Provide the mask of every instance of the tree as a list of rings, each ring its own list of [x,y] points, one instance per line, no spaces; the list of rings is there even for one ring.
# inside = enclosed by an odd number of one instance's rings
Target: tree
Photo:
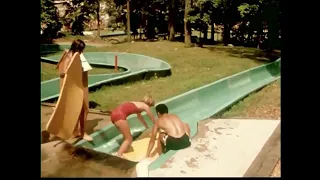
[[[47,38],[54,38],[57,36],[57,32],[61,29],[62,25],[59,20],[58,14],[57,12],[57,8],[54,6],[53,1],[49,0],[42,0],[41,3],[41,24],[42,24],[41,28],[43,32],[42,37]]]
[[[130,11],[131,13],[130,8],[130,0],[127,0],[127,42],[129,42],[130,44],[131,40],[131,35],[130,20]]]
[[[204,38],[202,39],[206,40],[207,38],[208,28],[211,23],[211,18],[214,10],[213,1],[214,0],[197,0],[193,2],[193,6],[190,13],[189,12],[189,17],[190,23],[191,23],[193,28],[199,31],[201,36],[201,33],[204,33]],[[201,42],[201,37],[200,40]]]
[[[247,31],[242,33],[248,33],[248,40],[251,41],[252,37],[253,31],[257,31],[256,43],[260,49],[260,44],[264,41],[268,43],[265,43],[270,50],[275,49],[279,40],[279,29],[280,31],[279,22],[279,17],[281,12],[279,6],[279,0],[262,0],[256,1],[242,0],[243,2],[238,8],[241,17],[243,22],[247,22]],[[268,30],[268,38],[269,39],[265,40],[263,31],[266,27]]]
[[[96,8],[97,23],[97,37],[100,37],[100,1],[98,0],[96,0],[97,5],[96,6],[97,10]]]
[[[191,43],[191,30],[190,21],[188,19],[189,13],[191,10],[191,8],[192,0],[185,0],[185,4],[184,21],[184,43],[188,45],[191,45],[192,41]]]
[[[169,14],[168,15],[168,23],[169,41],[174,41],[175,39],[175,22],[177,11],[177,1],[179,0],[169,0],[168,7]]]
[[[74,35],[83,35],[84,27],[84,22],[86,22],[90,20],[90,16],[95,15],[97,12],[98,5],[97,0],[72,0],[68,5],[68,11],[67,15],[63,18],[61,20],[64,24],[68,24],[72,23],[72,27],[71,27],[73,36]]]

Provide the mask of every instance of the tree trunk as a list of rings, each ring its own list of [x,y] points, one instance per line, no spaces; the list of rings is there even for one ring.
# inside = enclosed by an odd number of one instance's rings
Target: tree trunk
[[[191,0],[185,0],[185,6],[184,21],[184,43],[190,45],[191,45],[191,29],[190,24],[188,20],[188,15],[191,8]]]
[[[279,40],[279,33],[278,20],[278,16],[277,7],[271,3],[267,5],[267,11],[269,12],[273,12],[275,13],[270,13],[269,17],[268,15],[267,17],[268,35],[268,50],[271,51],[275,49]]]
[[[211,42],[214,43],[215,39],[214,40],[215,31],[214,27],[214,23],[212,20],[211,27]]]
[[[203,37],[204,42],[207,42],[208,36],[208,28],[206,25],[203,31],[204,35],[204,39]]]
[[[169,10],[168,23],[169,41],[174,41],[175,39],[175,29],[174,24],[175,26],[176,9],[176,0],[171,0],[171,4],[169,4]]]
[[[230,40],[230,24],[228,23],[224,23],[223,39],[224,46],[225,44],[227,46],[229,44]]]
[[[100,35],[100,13],[99,15],[100,11],[100,4],[99,0],[97,0],[98,5],[97,3],[98,7],[97,8],[97,36],[99,39]]]
[[[130,20],[130,0],[127,0],[127,42],[129,42],[130,44],[131,40],[131,35]]]
[[[142,39],[142,35],[144,31],[145,25],[144,17],[142,13],[141,12],[140,19],[140,26],[139,39],[141,40]]]

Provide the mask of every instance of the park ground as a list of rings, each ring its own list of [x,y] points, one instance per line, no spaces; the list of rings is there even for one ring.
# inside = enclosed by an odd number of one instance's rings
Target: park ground
[[[280,120],[281,116],[281,112],[280,107],[281,107],[280,100],[280,80],[276,80],[278,81],[272,83],[264,88],[260,91],[256,93],[250,95],[246,98],[231,107],[231,109],[219,115],[222,118],[246,118],[261,119]],[[279,160],[273,171],[271,175],[273,177],[281,177],[281,160]]]
[[[222,78],[265,63],[267,59],[258,54],[254,48],[232,47],[211,46],[203,48],[193,47],[187,47],[182,43],[174,42],[161,41],[157,42],[140,42],[124,43],[116,45],[100,46],[89,51],[111,51],[126,52],[142,54],[158,58],[167,61],[172,67],[172,76],[163,78],[154,78],[150,80],[144,80],[132,83],[115,86],[105,86],[95,92],[90,93],[90,100],[100,104],[95,108],[105,110],[110,110],[122,102],[129,100],[138,100],[142,98],[145,93],[151,93],[156,102],[172,97],[197,87],[204,85]],[[280,120],[280,81],[276,81],[261,90],[251,95],[234,105],[227,111],[220,114],[219,116],[225,118],[244,118],[273,119]],[[272,174],[272,176],[280,176],[280,160]],[[43,66],[42,75],[51,69]],[[53,72],[51,75],[47,75],[46,79],[57,77]],[[104,43],[97,40],[92,43],[96,44]],[[69,42],[69,39],[65,40],[60,40],[60,42]],[[98,72],[91,73],[104,73],[102,70]]]

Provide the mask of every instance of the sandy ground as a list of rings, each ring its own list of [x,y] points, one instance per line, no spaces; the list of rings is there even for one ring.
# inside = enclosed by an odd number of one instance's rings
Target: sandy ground
[[[86,131],[89,135],[90,134],[110,124],[111,122],[109,116],[104,115],[100,114],[93,113],[89,113],[88,116],[86,123]],[[53,111],[53,108],[51,107],[45,106],[41,106],[41,125],[43,137],[43,142],[47,142],[51,140],[55,140],[57,139],[52,136],[50,136],[50,140],[46,138],[49,135],[43,130],[45,130],[47,122],[48,122],[51,115]]]
[[[43,144],[41,146],[41,176],[44,177],[129,177],[134,176],[136,164],[116,157],[101,153],[95,152],[85,149],[76,149],[66,142],[63,142],[57,138],[49,134],[44,131],[47,123],[53,111],[53,107],[41,106],[42,110],[42,119],[41,123]],[[92,113],[89,113],[87,122],[86,123],[86,132],[90,134],[106,126],[111,123],[109,117],[109,116]],[[73,142],[78,139],[72,139],[67,142]]]

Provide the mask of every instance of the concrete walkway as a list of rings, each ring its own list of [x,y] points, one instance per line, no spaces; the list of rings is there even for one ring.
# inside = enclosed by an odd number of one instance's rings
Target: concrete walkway
[[[280,156],[280,120],[260,120],[228,119],[209,119],[198,124],[198,134],[193,138],[191,147],[179,151],[158,169],[148,172],[144,161],[137,165],[137,175],[141,177],[143,176],[156,177],[228,177],[259,176],[269,176],[276,163]]]

